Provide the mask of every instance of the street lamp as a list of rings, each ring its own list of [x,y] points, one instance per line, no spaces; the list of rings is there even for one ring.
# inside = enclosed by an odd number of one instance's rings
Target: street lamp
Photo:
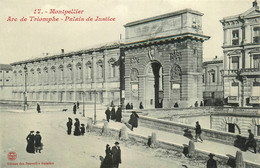
[[[95,97],[94,108],[94,125],[95,125],[97,121],[96,120],[96,96],[97,92],[98,91],[94,90]]]
[[[85,92],[83,90],[82,92],[83,104],[83,117],[85,117],[85,110],[84,97]]]
[[[27,109],[27,68],[25,64],[24,68],[25,78],[25,85],[24,98],[24,111],[28,110]]]

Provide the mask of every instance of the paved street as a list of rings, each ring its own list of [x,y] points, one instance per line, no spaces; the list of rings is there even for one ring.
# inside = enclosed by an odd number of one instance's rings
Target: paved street
[[[59,167],[69,168],[78,167],[96,168],[100,166],[100,161],[99,157],[105,155],[105,147],[107,143],[112,145],[116,140],[108,137],[102,137],[91,134],[92,135],[86,134],[84,137],[82,136],[77,137],[72,135],[68,136],[66,133],[66,124],[68,116],[73,117],[72,113],[52,112],[47,112],[39,114],[28,111],[26,113],[22,112],[5,112],[1,110],[0,116],[1,120],[0,125],[1,130],[0,141],[1,156],[0,158],[1,168],[10,167],[15,167],[17,166],[7,165],[8,162],[16,163],[25,162],[31,163],[40,162],[51,162],[55,164],[46,166],[39,165],[35,166],[31,165],[23,166],[21,167],[54,167],[61,168]],[[181,167],[181,163],[174,160],[156,157],[152,152],[146,152],[145,147],[129,146],[125,144],[121,144],[122,154],[122,162],[121,167],[125,168],[142,167],[153,168],[162,167],[166,168],[177,167]],[[26,137],[31,130],[37,131],[38,129],[41,133],[44,148],[41,154],[30,154],[26,152]],[[17,153],[17,159],[14,161],[10,161],[6,158],[9,151],[13,151]],[[80,115],[75,115],[84,123]]]

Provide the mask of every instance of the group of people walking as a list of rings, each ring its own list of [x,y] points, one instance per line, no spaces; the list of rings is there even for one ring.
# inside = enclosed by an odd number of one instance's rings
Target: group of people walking
[[[122,163],[121,158],[121,150],[118,142],[113,143],[115,144],[112,148],[112,150],[109,144],[106,145],[106,149],[105,151],[106,155],[103,162],[102,162],[100,167],[103,168],[119,168],[119,164],[121,164]]]
[[[106,116],[106,120],[109,122],[110,119],[115,121],[117,122],[121,122],[122,116],[122,110],[120,106],[119,105],[116,112],[114,107],[114,105],[110,111],[109,107],[108,106],[105,112]]]
[[[34,135],[34,131],[30,131],[29,135],[26,138],[27,144],[26,151],[29,153],[33,153],[37,152],[41,153],[42,148],[43,144],[41,143],[41,139],[42,139],[39,131],[36,132],[36,135]]]
[[[78,118],[75,118],[74,129],[74,133],[72,133],[76,136],[80,136],[80,135],[84,136],[85,132],[86,128],[85,130],[85,126],[84,124],[80,124],[80,122]],[[70,135],[71,135],[71,133],[73,122],[71,118],[69,116],[68,121],[66,125],[67,125],[67,134]]]

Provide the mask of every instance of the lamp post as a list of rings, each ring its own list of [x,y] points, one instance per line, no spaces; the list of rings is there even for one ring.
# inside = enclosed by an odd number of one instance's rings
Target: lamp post
[[[95,125],[97,121],[96,120],[96,96],[97,92],[98,91],[94,90],[95,97],[94,108],[94,125]]]
[[[83,104],[83,117],[85,117],[85,110],[84,97],[85,92],[83,90],[82,92]]]
[[[24,111],[28,110],[27,109],[27,68],[25,64],[24,68],[25,78],[25,85],[24,98]]]

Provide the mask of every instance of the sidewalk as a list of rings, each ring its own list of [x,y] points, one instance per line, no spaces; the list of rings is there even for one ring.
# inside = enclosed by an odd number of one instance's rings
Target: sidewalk
[[[146,136],[146,137],[151,136],[152,132],[157,134],[157,139],[163,141],[176,144],[183,146],[183,144],[187,144],[188,146],[190,139],[181,135],[167,132],[158,130],[156,130],[144,127],[137,127],[139,128],[134,128],[134,132],[128,129],[128,133],[131,134]],[[225,156],[229,155],[236,156],[236,152],[241,149],[239,149],[233,146],[223,144],[206,140],[205,139],[202,143],[200,142],[195,142],[195,149],[197,149],[208,152],[208,153],[212,153]],[[260,168],[260,155],[259,153],[255,154],[249,151],[245,151],[247,152],[243,152],[242,151],[244,160],[253,163],[258,164]],[[114,121],[110,121],[109,123],[109,127],[117,130],[121,129],[124,124],[115,122]],[[103,126],[103,122],[96,125]]]

